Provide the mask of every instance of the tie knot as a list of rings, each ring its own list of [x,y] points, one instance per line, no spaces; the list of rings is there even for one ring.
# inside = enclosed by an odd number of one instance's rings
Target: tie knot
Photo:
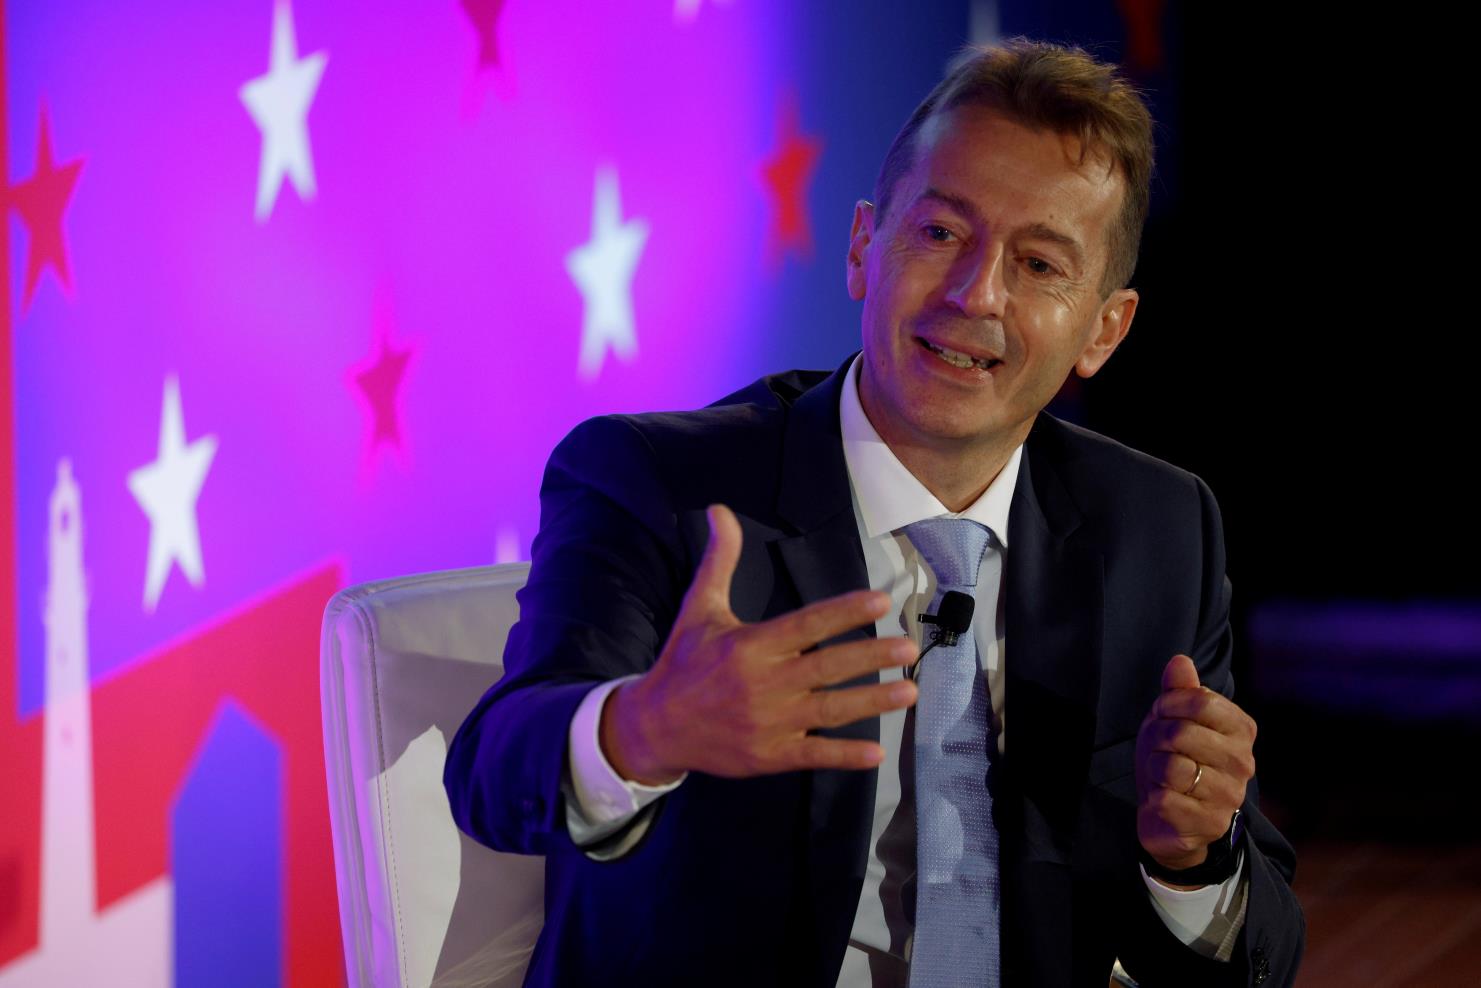
[[[930,566],[939,585],[957,587],[975,587],[983,557],[992,537],[991,531],[982,524],[967,518],[933,518],[910,524],[904,530],[908,537]]]

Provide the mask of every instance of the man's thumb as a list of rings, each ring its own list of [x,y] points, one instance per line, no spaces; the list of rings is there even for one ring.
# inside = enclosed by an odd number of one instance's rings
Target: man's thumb
[[[722,503],[708,506],[709,539],[704,555],[696,572],[690,593],[706,610],[719,609],[729,612],[731,583],[741,550],[742,536],[740,525],[732,511]]]
[[[1191,658],[1186,655],[1178,654],[1167,664],[1162,675],[1162,691],[1178,689],[1197,689],[1200,685],[1197,669]]]

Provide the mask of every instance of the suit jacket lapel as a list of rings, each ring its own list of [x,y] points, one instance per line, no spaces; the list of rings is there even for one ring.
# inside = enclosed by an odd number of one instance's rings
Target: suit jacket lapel
[[[774,545],[803,605],[868,586],[868,578],[854,512],[839,424],[839,400],[848,365],[847,361],[834,374],[800,396],[792,406],[785,429],[777,513],[797,534],[777,540]],[[839,636],[840,641],[874,636],[872,626]],[[854,732],[845,736],[866,736]]]
[[[1012,716],[1005,743],[1005,768],[1015,784],[1052,825],[1054,840],[1067,850],[1094,739],[1097,702],[1100,686],[1103,619],[1103,554],[1061,479],[1052,438],[1045,442],[1046,422],[1041,416],[1026,444],[1009,521],[1010,544],[1006,563],[1005,651],[1007,704]]]
[[[1005,655],[1007,721],[1001,788],[995,789],[995,814],[1001,834],[1005,971],[1043,970],[1042,963],[1070,962],[1061,945],[1071,941],[1071,865],[1082,798],[1094,736],[1101,671],[1103,619],[1103,554],[1062,480],[1055,437],[1045,434],[1057,425],[1041,416],[1027,440],[1010,516],[1006,566]]]
[[[839,402],[849,360],[825,381],[799,397],[790,413],[784,439],[782,479],[778,497],[778,514],[798,532],[773,544],[804,605],[868,586],[868,577],[854,513],[839,425]],[[816,771],[809,773],[809,803],[806,817],[809,900],[818,969],[809,981],[819,983],[836,976],[852,925],[865,867],[877,779],[876,771]],[[817,730],[818,735],[841,738],[879,740],[879,721],[873,718],[850,725]],[[874,637],[872,625],[843,634],[829,643]],[[876,672],[840,685],[851,686],[879,681]]]

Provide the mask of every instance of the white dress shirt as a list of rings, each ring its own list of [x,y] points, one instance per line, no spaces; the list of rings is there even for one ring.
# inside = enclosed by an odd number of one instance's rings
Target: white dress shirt
[[[936,579],[903,532],[905,526],[930,517],[966,517],[991,529],[1004,553],[1012,550],[1008,518],[1022,454],[1021,445],[979,499],[960,513],[949,512],[898,460],[865,416],[857,394],[858,358],[851,366],[841,394],[840,417],[844,453],[870,587],[890,594],[893,607],[875,624],[878,638],[904,636],[922,642],[917,616],[932,600]],[[837,988],[875,988],[902,983],[908,969],[910,931],[904,925],[899,902],[887,902],[886,889],[898,896],[904,878],[914,870],[913,849],[897,861],[880,841],[901,806],[899,755],[905,743],[906,710],[895,710],[880,716],[880,741],[887,755],[879,768],[866,877]],[[620,779],[601,752],[597,728],[606,698],[623,678],[592,689],[570,724],[569,747],[572,799],[567,800],[567,829],[577,845],[589,844],[616,831],[640,809],[684,781],[653,787]],[[1143,874],[1155,910],[1179,940],[1206,956],[1228,960],[1242,923],[1246,896],[1241,857],[1235,876],[1223,884],[1186,892],[1165,887]],[[973,627],[990,697],[1000,753],[1007,747],[1002,607],[1004,598],[1001,581],[996,609],[979,600]],[[884,682],[900,678],[903,672],[897,668],[882,672]],[[639,833],[622,842],[629,847]]]

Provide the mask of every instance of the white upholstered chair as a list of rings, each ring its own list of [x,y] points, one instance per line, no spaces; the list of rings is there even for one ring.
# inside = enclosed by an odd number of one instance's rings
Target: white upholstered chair
[[[519,985],[542,922],[543,858],[500,854],[476,844],[455,828],[440,780],[447,743],[477,699],[501,674],[504,643],[518,612],[514,594],[525,581],[529,564],[521,563],[425,574],[359,585],[341,591],[329,602],[324,619],[321,650],[321,694],[330,813],[348,984],[355,986],[409,988]]]

